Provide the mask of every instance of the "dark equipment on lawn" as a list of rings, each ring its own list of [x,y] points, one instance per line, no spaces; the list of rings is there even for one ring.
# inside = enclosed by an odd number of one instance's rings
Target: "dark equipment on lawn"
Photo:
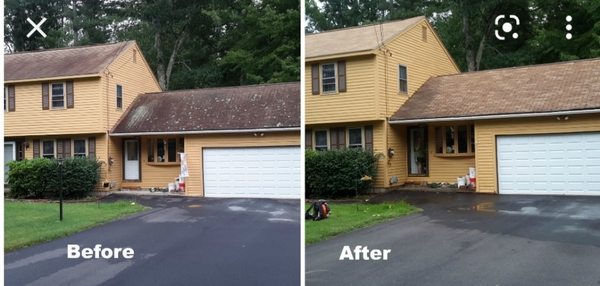
[[[327,202],[323,200],[318,200],[320,201],[313,202],[310,207],[306,210],[305,215],[305,219],[314,220],[312,221],[317,221],[325,219],[329,216],[331,210],[330,209]]]

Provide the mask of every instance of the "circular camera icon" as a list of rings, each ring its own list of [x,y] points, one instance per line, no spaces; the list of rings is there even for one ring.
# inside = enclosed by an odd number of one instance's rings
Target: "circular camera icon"
[[[520,19],[515,15],[509,15],[508,18],[504,14],[498,15],[495,19],[494,23],[496,27],[500,27],[501,31],[497,29],[495,31],[495,35],[498,40],[506,40],[506,34],[510,34],[512,32],[512,38],[516,40],[519,36],[517,32],[513,32],[513,28],[520,25]],[[514,20],[514,21],[514,27],[512,21],[509,20]]]

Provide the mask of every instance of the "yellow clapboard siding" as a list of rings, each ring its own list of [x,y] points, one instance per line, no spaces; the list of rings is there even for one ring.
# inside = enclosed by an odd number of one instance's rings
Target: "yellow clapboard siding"
[[[477,191],[487,193],[498,193],[496,161],[496,136],[500,135],[535,134],[567,133],[574,132],[579,132],[600,131],[600,115],[570,115],[567,121],[562,120],[558,121],[555,116],[549,117],[496,120],[487,120],[475,122],[476,152]]]
[[[4,112],[5,124],[5,137],[57,135],[70,134],[95,133],[104,132],[105,130],[99,123],[101,119],[99,107],[101,105],[100,82],[99,78],[87,78],[73,80],[74,98],[74,108],[66,109],[56,109],[42,110],[42,82],[30,82],[15,84],[15,112]]]
[[[157,92],[161,91],[152,71],[141,53],[137,44],[132,44],[115,59],[107,68],[108,74],[102,74],[101,90],[105,96],[102,102],[102,122],[106,129],[110,130],[115,124],[127,108],[139,94],[153,92]],[[121,85],[123,89],[123,109],[118,109],[116,105],[116,85]],[[135,64],[133,61],[133,56],[135,50],[136,58]]]
[[[436,36],[430,25],[429,25],[425,19],[385,45],[387,52],[379,51],[377,55],[377,73],[376,75],[379,110],[378,116],[382,118],[393,115],[406,100],[432,76],[455,74],[459,72],[458,68],[447,53],[443,45]],[[400,92],[399,75],[399,65],[407,66],[408,89],[408,93]],[[427,30],[427,41],[422,41],[422,30],[424,26]]]
[[[375,119],[375,111],[374,78],[375,60],[373,56],[362,56],[346,59],[347,85],[347,92],[312,95],[311,80],[311,65],[315,64],[332,63],[337,62],[335,60],[322,62],[311,62],[306,64],[305,85],[305,104],[306,124],[334,123],[339,122],[362,121],[371,120]]]

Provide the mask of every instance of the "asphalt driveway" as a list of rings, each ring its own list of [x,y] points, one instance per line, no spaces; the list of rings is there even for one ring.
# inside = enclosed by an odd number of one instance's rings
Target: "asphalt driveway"
[[[403,199],[423,209],[421,213],[404,217],[372,227],[346,234],[306,248],[306,285],[536,285],[600,285],[600,197],[508,196],[438,193],[393,192],[376,197],[372,201],[398,200]],[[388,261],[338,261],[344,245],[354,246],[359,245],[382,249],[391,249],[391,255]]]
[[[168,197],[136,197],[138,202],[152,207],[152,210],[79,233],[75,235],[14,252],[5,255],[5,285],[300,285],[300,200],[238,199],[219,199]],[[132,260],[116,259],[66,259],[67,244],[75,243],[83,247],[93,247],[96,243],[108,247],[132,247],[136,253]]]

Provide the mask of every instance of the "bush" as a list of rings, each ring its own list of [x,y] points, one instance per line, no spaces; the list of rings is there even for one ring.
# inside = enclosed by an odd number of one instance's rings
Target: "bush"
[[[45,158],[37,158],[32,160],[14,161],[9,163],[9,178],[10,196],[16,198],[49,198],[54,199],[59,197],[59,189],[60,185],[58,161]],[[63,194],[65,198],[79,198],[87,196],[95,187],[99,179],[99,175],[100,163],[95,160],[82,157],[65,159],[63,163]]]
[[[361,181],[360,179],[365,175],[374,178],[376,174],[376,165],[379,158],[373,152],[360,149],[345,149],[341,150],[319,151],[307,150],[305,154],[305,174],[306,198],[326,198],[349,197],[354,196],[356,192],[363,193],[370,185],[373,181]]]

